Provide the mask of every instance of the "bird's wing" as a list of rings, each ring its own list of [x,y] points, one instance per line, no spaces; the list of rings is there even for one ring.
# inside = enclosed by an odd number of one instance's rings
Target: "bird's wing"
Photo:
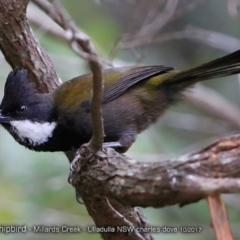
[[[106,84],[105,87],[103,95],[103,102],[101,103],[105,104],[117,98],[118,97],[128,89],[132,86],[141,81],[153,76],[165,73],[173,69],[172,67],[158,66],[143,66],[145,67],[141,67],[129,68],[129,71],[124,70],[127,72],[122,76],[118,78],[112,83],[110,85]]]
[[[174,69],[171,67],[167,67],[159,65],[157,66],[151,66],[135,67],[131,67],[111,68],[104,71],[103,70],[104,86],[103,98],[102,103],[105,104],[115,99],[125,92],[128,89],[135,84],[148,78],[157,75],[165,73]],[[89,112],[90,108],[91,100],[86,100],[81,103],[81,107],[85,109],[85,111]]]

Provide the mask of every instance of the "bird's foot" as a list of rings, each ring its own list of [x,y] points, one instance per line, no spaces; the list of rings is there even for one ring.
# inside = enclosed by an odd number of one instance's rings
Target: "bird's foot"
[[[114,148],[115,150],[116,151],[120,153],[125,153],[134,142],[135,140],[136,134],[132,133],[128,133],[126,134],[122,134],[118,141],[114,142],[104,142],[103,145],[104,147],[109,148]]]
[[[122,145],[120,142],[105,142],[104,144],[103,142],[103,147],[107,148],[111,148],[116,149],[114,150],[120,153],[125,153],[128,149],[130,147]]]

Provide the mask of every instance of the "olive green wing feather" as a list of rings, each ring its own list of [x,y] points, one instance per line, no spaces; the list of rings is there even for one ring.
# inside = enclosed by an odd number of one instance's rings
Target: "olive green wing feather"
[[[162,74],[172,70],[174,69],[171,67],[167,67],[159,65],[160,66],[154,66],[132,67],[125,67],[108,69],[103,72],[104,83],[104,87],[103,98],[102,103],[105,104],[112,101],[118,97],[122,94],[128,89],[139,82],[140,82],[154,76]],[[81,107],[85,108],[86,112],[90,110],[90,105],[91,101],[90,100],[86,100],[81,103]]]
[[[125,92],[128,89],[137,83],[146,79],[153,76],[165,73],[173,69],[172,67],[158,66],[143,66],[145,67],[141,67],[129,68],[129,69],[124,75],[118,78],[112,83],[110,85],[106,84],[104,90],[102,103],[105,104],[115,99]]]

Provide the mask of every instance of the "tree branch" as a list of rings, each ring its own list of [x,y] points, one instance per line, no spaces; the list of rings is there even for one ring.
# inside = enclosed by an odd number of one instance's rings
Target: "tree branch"
[[[26,8],[29,1],[25,0],[17,1],[19,0],[4,1],[6,0],[0,0],[0,48],[4,55],[6,60],[10,65],[13,69],[17,67],[23,67],[27,69],[28,73],[29,80],[36,83],[36,87],[39,92],[48,92],[52,90],[58,86],[61,82],[56,73],[53,67],[52,62],[48,56],[43,50],[35,38],[26,18]]]
[[[110,196],[125,205],[147,207],[161,207],[178,204],[182,206],[188,203],[192,203],[204,198],[209,195],[224,193],[235,193],[240,192],[240,182],[238,178],[240,177],[240,135],[236,135],[231,137],[225,138],[196,153],[165,161],[157,161],[139,162],[117,153],[111,149],[107,149],[104,155],[95,156],[86,165],[80,166],[80,172],[71,172],[71,181],[75,188],[82,193],[87,191],[87,194]]]

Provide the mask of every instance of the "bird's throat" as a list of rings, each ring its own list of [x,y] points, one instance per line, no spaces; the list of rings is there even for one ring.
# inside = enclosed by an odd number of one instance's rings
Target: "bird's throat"
[[[48,140],[51,136],[52,138],[53,132],[57,124],[56,122],[35,122],[28,120],[19,120],[15,121],[11,121],[10,123],[11,127],[8,129],[9,131],[15,138],[18,141],[22,144],[26,143],[30,144],[34,146],[40,145],[48,141]]]

